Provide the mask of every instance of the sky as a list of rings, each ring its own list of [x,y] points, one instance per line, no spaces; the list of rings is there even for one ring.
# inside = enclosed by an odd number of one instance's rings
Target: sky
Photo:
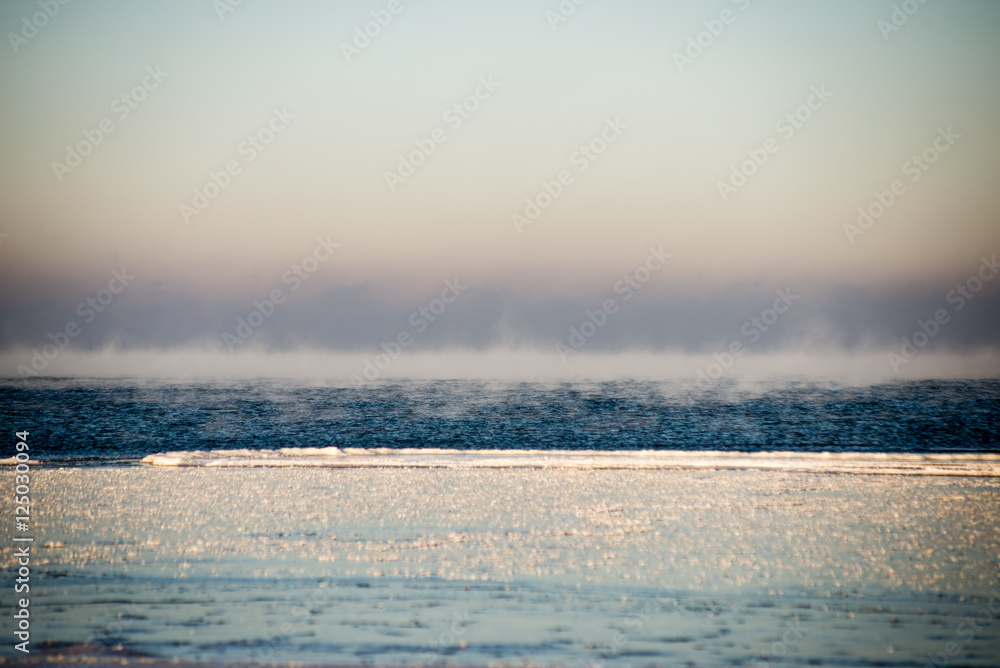
[[[1000,4],[988,0],[945,2],[721,0],[690,2],[380,0],[372,2],[281,2],[217,0],[67,2],[13,0],[0,4],[0,147],[0,375],[242,369],[271,374],[336,358],[333,374],[380,377],[394,373],[452,374],[479,364],[486,374],[547,369],[554,373],[666,371],[723,375],[741,368],[796,368],[805,358],[893,375],[1000,374],[1000,280],[994,258],[1000,250]]]

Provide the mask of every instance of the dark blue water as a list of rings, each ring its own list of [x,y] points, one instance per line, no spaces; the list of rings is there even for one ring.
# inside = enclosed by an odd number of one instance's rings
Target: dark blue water
[[[674,382],[625,381],[557,384],[448,381],[387,383],[358,387],[320,387],[273,381],[226,384],[174,384],[128,381],[34,380],[7,380],[0,383],[0,415],[7,431],[30,430],[33,456],[43,460],[127,460],[162,451],[247,448],[316,447],[507,449],[807,450],[913,452],[1000,451],[1000,380],[907,382],[859,387],[814,383],[700,386]]]

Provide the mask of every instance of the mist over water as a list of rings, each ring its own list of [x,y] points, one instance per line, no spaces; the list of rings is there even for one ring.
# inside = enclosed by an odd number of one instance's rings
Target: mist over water
[[[0,354],[0,369],[7,369],[7,378],[140,378],[175,382],[271,379],[294,379],[307,384],[352,384],[404,379],[441,380],[456,379],[479,380],[535,381],[644,379],[648,380],[691,379],[755,381],[798,380],[830,381],[846,384],[868,384],[901,380],[997,378],[1000,374],[1000,352],[993,348],[972,349],[962,353],[922,350],[903,358],[899,346],[861,353],[807,348],[759,353],[744,347],[744,354],[733,357],[722,343],[704,353],[658,352],[639,349],[615,353],[592,352],[589,347],[562,356],[554,346],[544,348],[438,349],[393,350],[390,357],[377,345],[354,351],[333,351],[305,347],[284,351],[268,351],[258,346],[229,355],[211,347],[175,349],[123,349],[107,347],[91,351],[68,348],[57,352],[53,345],[44,350],[49,359],[36,349],[19,348]]]

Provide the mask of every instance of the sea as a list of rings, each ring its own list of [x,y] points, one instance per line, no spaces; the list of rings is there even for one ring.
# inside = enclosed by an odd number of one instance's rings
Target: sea
[[[724,380],[710,383],[675,381],[536,382],[432,381],[383,382],[358,386],[273,380],[207,383],[53,378],[0,381],[0,416],[10,430],[31,430],[38,442],[38,457],[50,463],[125,465],[159,452],[297,448],[438,448],[464,450],[583,450],[616,451],[656,450],[757,452],[762,451],[933,453],[1000,452],[1000,380],[925,380],[856,386],[801,380],[756,382]]]
[[[551,382],[387,381],[358,386],[335,382],[37,378],[0,381],[0,413],[10,438],[0,476],[5,491],[27,483],[32,512],[25,528],[15,530],[9,491],[0,536],[0,570],[7,588],[20,576],[30,582],[31,656],[14,649],[16,628],[6,593],[0,623],[0,663],[44,662],[48,665],[351,666],[563,666],[627,668],[658,666],[997,666],[1000,655],[1000,380],[933,380],[861,385],[810,380],[693,382],[637,380]],[[14,432],[26,433],[28,481],[14,476]],[[15,554],[31,538],[27,576]]]

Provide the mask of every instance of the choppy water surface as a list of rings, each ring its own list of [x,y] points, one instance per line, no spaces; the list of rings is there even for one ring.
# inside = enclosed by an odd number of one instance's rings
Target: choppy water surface
[[[11,428],[31,430],[41,459],[108,459],[137,458],[162,451],[310,447],[607,450],[805,450],[899,452],[976,452],[1000,450],[1000,381],[927,381],[856,387],[824,383],[712,384],[631,381],[551,384],[450,381],[385,383],[359,387],[311,386],[273,381],[231,384],[150,383],[145,381],[9,380],[0,384],[0,416]]]

